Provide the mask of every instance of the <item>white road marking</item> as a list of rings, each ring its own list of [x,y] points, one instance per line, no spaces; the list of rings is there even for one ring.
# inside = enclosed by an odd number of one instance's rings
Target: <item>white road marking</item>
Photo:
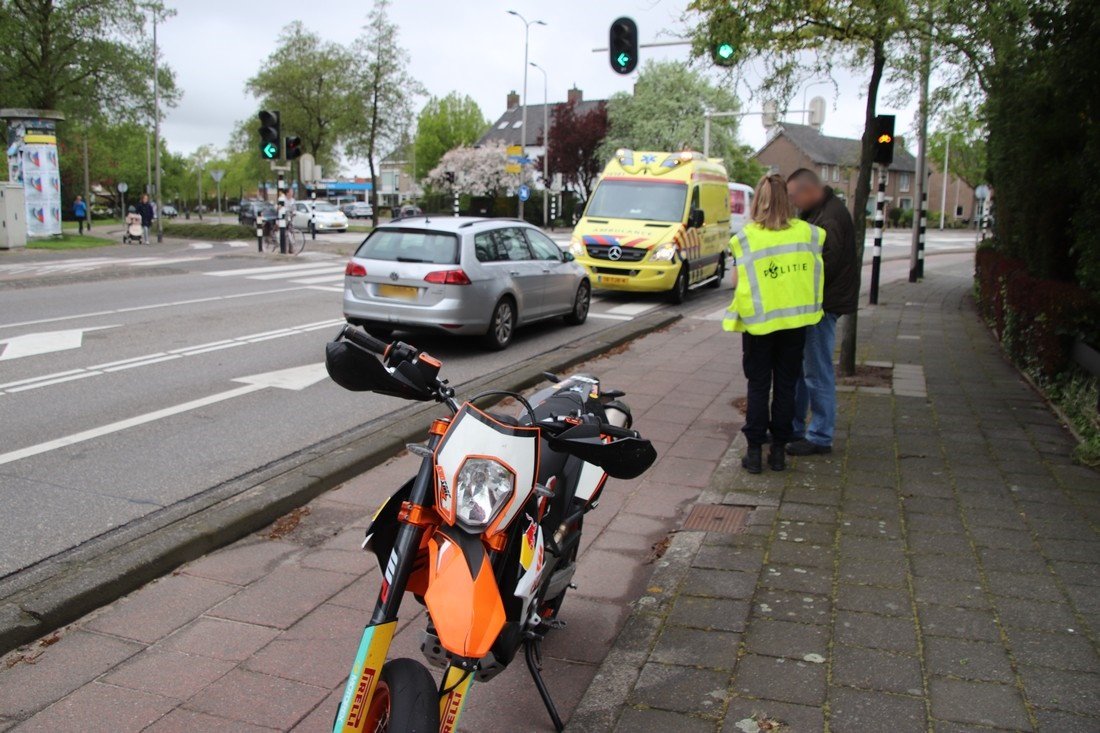
[[[145,267],[186,262],[197,262],[211,259],[213,255],[201,256],[171,257],[135,257],[127,258],[105,257],[84,258],[59,262],[31,262],[18,264],[0,265],[0,275],[37,274],[41,275],[66,274],[113,266]]]
[[[657,306],[651,303],[627,303],[610,309],[607,314],[611,315],[636,316],[647,311],[651,310]]]
[[[305,264],[241,268],[230,270],[224,270],[204,273],[207,275],[217,277],[231,277],[264,274],[284,273],[317,269],[323,265],[316,263]]]
[[[324,379],[327,375],[324,363],[319,363],[237,378],[232,381],[243,383],[241,387],[165,408],[27,447],[0,455],[0,466],[5,464],[83,442],[231,399],[268,388],[273,388],[300,391]]]
[[[608,313],[595,313],[590,311],[588,316],[589,318],[604,319],[623,321],[628,321],[633,319],[633,316],[620,315]]]
[[[293,280],[292,282],[304,284],[339,283],[343,283],[345,276],[342,271],[338,274],[330,274],[317,277],[313,277]]]
[[[112,325],[81,329],[76,329],[35,333],[0,339],[0,360],[9,360],[45,354],[78,348],[82,345],[83,333],[117,327]]]
[[[249,247],[253,246],[252,243],[241,241],[229,241],[225,243],[232,248],[242,248]]]
[[[311,289],[298,286],[225,295],[174,301],[138,306],[98,311],[18,322],[0,324],[0,328],[10,328],[45,324],[63,321],[156,309],[233,299]]]
[[[0,384],[0,394],[23,392],[100,374],[107,374],[174,360],[184,357],[195,356],[215,351],[331,328],[346,322],[341,318],[307,323],[296,326],[246,335],[220,341],[204,343],[172,350],[168,352],[156,352],[126,359],[99,364],[88,367],[61,372]]]
[[[248,276],[248,279],[264,281],[265,280],[286,279],[327,274],[331,275],[335,272],[332,264],[321,264],[317,265],[313,265],[306,269],[291,273],[283,272]],[[343,268],[337,270],[342,274]]]
[[[212,249],[214,245],[210,243],[202,242],[196,242],[189,245],[190,249],[203,250]]]

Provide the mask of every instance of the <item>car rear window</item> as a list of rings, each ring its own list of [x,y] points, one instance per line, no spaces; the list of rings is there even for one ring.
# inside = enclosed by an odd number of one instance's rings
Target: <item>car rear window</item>
[[[359,258],[388,261],[429,263],[434,264],[458,264],[458,238],[453,234],[413,229],[378,229],[373,232],[360,246],[355,256]]]
[[[742,215],[746,213],[746,196],[744,191],[740,190],[730,190],[730,208],[732,214]]]

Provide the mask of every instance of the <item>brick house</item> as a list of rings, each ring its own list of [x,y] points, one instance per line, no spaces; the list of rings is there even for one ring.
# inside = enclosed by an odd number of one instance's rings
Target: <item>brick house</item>
[[[823,135],[816,127],[782,122],[772,129],[768,142],[753,157],[771,170],[787,176],[801,167],[813,170],[846,201],[853,201],[861,146],[860,140]],[[905,148],[903,137],[896,137],[894,159],[887,172],[886,196],[887,208],[898,207],[904,210],[914,208],[916,192],[915,180],[916,160]],[[947,179],[947,220],[970,219],[974,204],[973,189],[953,175]],[[928,194],[930,211],[939,211],[945,177],[929,161],[930,172]],[[929,222],[930,229],[938,225],[938,219]],[[873,211],[874,199],[873,193],[868,206]],[[872,190],[878,184],[872,181]]]

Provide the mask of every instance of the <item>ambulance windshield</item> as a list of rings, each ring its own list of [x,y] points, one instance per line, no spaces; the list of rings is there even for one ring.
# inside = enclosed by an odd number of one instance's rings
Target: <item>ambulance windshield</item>
[[[584,214],[589,217],[646,220],[660,222],[678,222],[683,220],[687,188],[685,182],[606,178],[600,182]]]

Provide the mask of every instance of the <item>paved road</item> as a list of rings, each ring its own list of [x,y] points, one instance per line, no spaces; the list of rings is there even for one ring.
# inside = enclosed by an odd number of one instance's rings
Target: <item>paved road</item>
[[[342,323],[341,298],[344,258],[319,252],[299,259],[263,257],[245,248],[220,244],[197,250],[186,244],[114,247],[58,256],[31,252],[0,256],[0,364],[0,515],[7,519],[0,543],[0,578],[124,524],[380,416],[404,403],[388,397],[349,394],[328,381],[321,366],[324,344]],[[570,328],[557,321],[522,330],[509,350],[500,354],[483,352],[475,341],[421,336],[415,342],[446,360],[448,377],[460,383],[665,306],[659,298],[596,297],[588,323]],[[718,303],[729,294],[704,289],[694,301]]]

